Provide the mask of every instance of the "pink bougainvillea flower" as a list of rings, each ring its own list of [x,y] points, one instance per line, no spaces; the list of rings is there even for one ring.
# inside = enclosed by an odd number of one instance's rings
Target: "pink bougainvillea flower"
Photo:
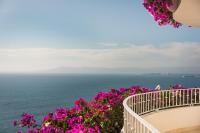
[[[17,126],[17,121],[15,119],[13,122],[13,126]]]
[[[67,116],[67,110],[63,108],[60,108],[56,109],[56,110],[53,115],[54,119],[59,120],[64,120]]]
[[[80,111],[84,109],[84,108],[88,106],[88,103],[83,99],[81,98],[75,101],[75,109],[78,111]]]
[[[43,122],[53,120],[53,113],[48,113],[45,117],[44,115]]]
[[[27,113],[24,113],[21,115],[22,119],[20,121],[20,126],[23,127],[27,127],[25,126],[30,127],[31,127],[35,125],[36,121],[34,118],[34,116]]]

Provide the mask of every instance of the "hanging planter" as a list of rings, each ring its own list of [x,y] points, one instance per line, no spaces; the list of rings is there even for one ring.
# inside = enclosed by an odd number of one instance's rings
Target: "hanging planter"
[[[171,0],[171,4],[167,7],[169,11],[171,11],[173,13],[176,11],[179,6],[181,2],[181,0]]]
[[[154,18],[154,20],[158,22],[159,25],[166,25],[168,24],[174,26],[176,28],[177,28],[182,25],[182,24],[178,22],[175,20],[174,20],[173,16],[173,12],[175,12],[178,7],[180,3],[180,0],[144,0],[143,6],[144,4],[144,6],[148,11]]]

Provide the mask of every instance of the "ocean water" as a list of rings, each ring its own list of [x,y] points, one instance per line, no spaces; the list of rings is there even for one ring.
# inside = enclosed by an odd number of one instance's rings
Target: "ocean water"
[[[200,77],[186,77],[184,78],[180,75],[131,75],[109,74],[31,74],[0,74],[0,133],[13,133],[17,130],[12,127],[12,119],[19,119],[22,112],[28,112],[33,114],[37,116],[36,119],[40,122],[42,117],[49,112],[54,111],[58,107],[72,107],[75,100],[81,97],[89,101],[97,92],[102,91],[106,91],[112,88],[129,87],[133,85],[138,85],[146,87],[153,88],[158,84],[160,84],[162,88],[167,88],[171,85],[178,84],[182,84],[187,87],[196,87],[200,86]]]

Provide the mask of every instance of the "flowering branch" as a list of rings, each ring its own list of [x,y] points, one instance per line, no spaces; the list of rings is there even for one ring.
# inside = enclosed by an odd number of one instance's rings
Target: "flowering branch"
[[[170,25],[175,26],[173,27],[177,28],[182,25],[182,24],[173,19],[173,14],[169,9],[173,4],[171,0],[144,0],[143,6],[144,4],[144,6],[148,11],[154,18],[155,22],[156,20],[160,26],[169,24]]]

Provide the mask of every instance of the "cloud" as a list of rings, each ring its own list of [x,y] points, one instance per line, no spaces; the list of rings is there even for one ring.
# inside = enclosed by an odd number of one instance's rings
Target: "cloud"
[[[116,47],[120,45],[117,43],[107,43],[101,42],[97,44],[99,44],[99,45],[107,47]]]
[[[122,71],[125,69],[138,68],[142,71],[143,70],[148,71],[153,70],[156,72],[157,69],[162,70],[162,68],[181,68],[179,67],[188,68],[200,67],[199,60],[200,62],[200,43],[182,42],[177,42],[166,45],[161,46],[147,45],[132,45],[129,47],[120,48],[98,49],[67,49],[45,48],[13,48],[15,49],[7,48],[0,48],[0,72],[37,72],[46,71],[57,68],[73,68],[74,73],[78,69],[82,68],[99,69],[97,70],[103,69],[116,70],[118,69]],[[164,71],[170,71],[169,69]]]

